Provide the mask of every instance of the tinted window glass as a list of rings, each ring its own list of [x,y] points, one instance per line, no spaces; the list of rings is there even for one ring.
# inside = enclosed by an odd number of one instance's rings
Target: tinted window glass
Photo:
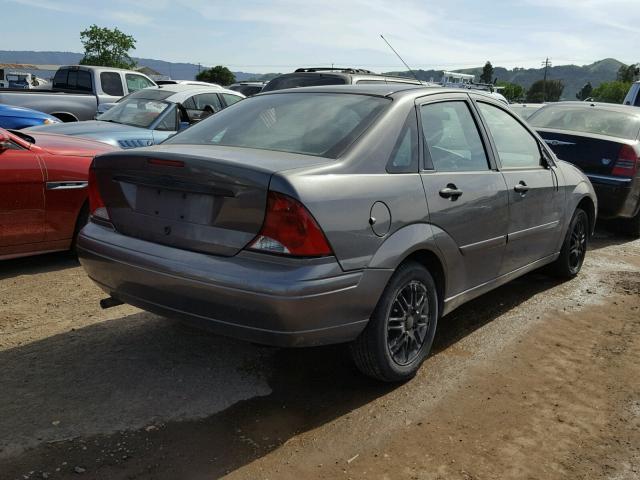
[[[346,80],[340,76],[322,74],[304,73],[302,74],[287,74],[273,79],[264,87],[263,91],[269,91],[292,88],[311,86],[336,85],[346,84]]]
[[[421,116],[422,128],[433,167],[439,171],[475,171],[488,169],[488,162],[482,141],[467,103],[462,101],[429,104],[421,107]]]
[[[53,83],[53,88],[62,89],[66,89],[67,87],[67,82],[68,70],[66,69],[60,69],[55,73]]]
[[[223,108],[219,98],[217,94],[213,93],[207,93],[194,96],[195,104],[197,109],[202,110],[208,106],[212,108],[215,113]]]
[[[228,106],[232,105],[237,102],[243,99],[241,97],[234,95],[223,93],[222,94],[222,95],[227,105]]]
[[[504,111],[494,106],[483,103],[477,103],[486,122],[497,149],[499,158],[504,168],[531,168],[541,166],[541,155],[537,141],[521,124],[510,115]]]
[[[223,145],[272,150],[324,156],[335,158],[368,127],[390,102],[387,98],[350,94],[288,93],[252,97],[237,104],[234,108],[226,109],[169,139],[166,143]]]
[[[120,74],[113,72],[103,72],[100,74],[100,78],[102,89],[106,94],[114,96],[123,96],[124,94],[123,87],[121,79]]]
[[[77,78],[77,90],[87,92],[92,92],[93,88],[92,87],[92,82],[91,73],[83,70],[79,70]]]
[[[640,127],[640,116],[622,112],[593,107],[550,105],[542,108],[534,115],[529,118],[530,124],[536,127],[566,130],[606,135],[633,140],[637,138]]]
[[[206,94],[202,94],[193,96],[184,101],[183,104],[186,110],[190,122],[194,122],[202,119],[210,115],[219,111],[223,108],[219,98],[216,93],[210,93]]]
[[[154,86],[148,79],[140,75],[130,74],[125,75],[128,91],[133,92],[146,88]]]

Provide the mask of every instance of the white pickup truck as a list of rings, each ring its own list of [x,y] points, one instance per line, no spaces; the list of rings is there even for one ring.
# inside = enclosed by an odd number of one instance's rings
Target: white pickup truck
[[[105,67],[89,66],[76,66],[61,66],[55,73],[51,90],[0,89],[0,104],[10,105],[28,108],[50,114],[65,122],[71,122],[94,119],[99,104],[115,102],[123,96],[138,90],[157,85],[148,77],[138,72],[128,70]]]
[[[630,105],[640,107],[640,81],[635,81],[632,85],[623,102],[626,105]]]

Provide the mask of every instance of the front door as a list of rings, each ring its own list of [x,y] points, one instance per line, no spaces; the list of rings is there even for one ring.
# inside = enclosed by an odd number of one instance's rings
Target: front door
[[[37,156],[29,150],[15,143],[9,143],[9,147],[0,151],[0,255],[10,254],[12,246],[37,243],[44,240],[45,203],[44,198],[44,182],[43,171]]]
[[[445,100],[433,100],[419,106],[422,133],[424,138],[424,168],[421,175],[427,199],[431,223],[437,231],[436,238],[441,249],[447,251],[447,257],[456,264],[446,266],[451,269],[454,280],[450,285],[450,294],[454,295],[494,279],[500,271],[505,247],[508,219],[508,198],[504,178],[492,165],[484,142],[475,119],[469,97],[465,94],[450,96]]]
[[[506,251],[501,273],[507,273],[554,254],[561,225],[562,208],[556,173],[553,166],[547,164],[542,155],[540,144],[534,135],[513,115],[495,105],[479,101],[477,104],[489,132],[509,193],[509,206],[510,216]]]

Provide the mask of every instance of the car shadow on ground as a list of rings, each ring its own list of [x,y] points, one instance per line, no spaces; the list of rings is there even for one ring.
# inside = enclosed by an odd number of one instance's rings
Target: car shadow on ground
[[[623,245],[635,241],[637,239],[619,232],[616,225],[610,221],[599,221],[596,226],[596,229],[594,234],[590,241],[589,250],[597,250],[612,246]]]
[[[20,477],[27,471],[51,471],[62,468],[55,478],[73,477],[73,465],[83,465],[92,478],[150,477],[162,478],[215,478],[249,463],[275,449],[300,432],[309,431],[389,393],[398,386],[378,383],[357,373],[343,346],[302,349],[273,349],[230,340],[143,312],[96,324],[0,352],[1,378],[0,409],[5,420],[0,426],[0,464],[9,478]],[[527,299],[557,285],[558,281],[534,272],[466,304],[440,322],[433,349],[437,354]],[[10,444],[33,443],[35,448],[14,457]]]
[[[80,266],[76,256],[70,252],[56,252],[51,253],[0,261],[0,280],[20,275],[31,275],[62,270],[68,268]]]

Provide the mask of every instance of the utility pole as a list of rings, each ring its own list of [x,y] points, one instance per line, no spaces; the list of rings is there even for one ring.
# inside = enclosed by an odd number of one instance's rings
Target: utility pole
[[[546,84],[547,80],[548,70],[552,65],[548,57],[547,57],[545,61],[541,63],[544,68],[544,72],[543,89],[543,104],[546,100]]]

